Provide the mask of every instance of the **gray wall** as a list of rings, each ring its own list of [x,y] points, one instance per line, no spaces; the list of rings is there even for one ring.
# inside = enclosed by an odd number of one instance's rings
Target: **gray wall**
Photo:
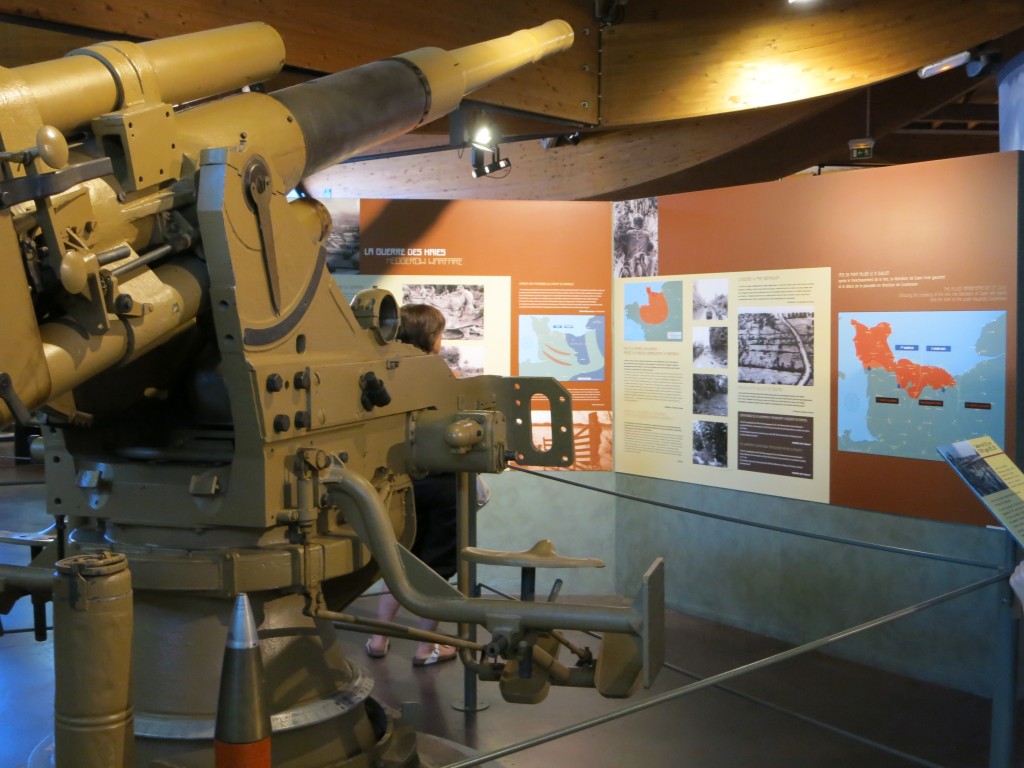
[[[990,570],[865,549],[762,530],[613,497],[514,472],[489,478],[493,499],[479,516],[479,544],[494,549],[526,549],[540,538],[550,538],[563,555],[602,557],[608,566],[599,570],[555,570],[538,573],[538,594],[546,593],[556,576],[566,580],[562,595],[615,593],[632,598],[644,572],[655,557],[666,559],[666,602],[670,608],[798,644],[820,638],[990,576]],[[1005,558],[1005,533],[999,530],[935,522],[615,473],[550,473],[555,476],[643,498],[712,513],[823,534],[997,564]],[[828,646],[829,653],[980,695],[990,696],[996,623],[1000,587],[992,586]],[[480,581],[518,595],[518,572],[513,569],[481,568]]]
[[[621,502],[617,514],[616,546],[620,584],[633,583],[653,556],[665,555],[667,604],[674,609],[796,643],[812,641],[993,575],[996,571],[813,540],[705,518],[643,504]],[[991,529],[928,521],[619,474],[618,490],[637,496],[724,515],[829,535],[998,564],[1005,558],[1005,532]],[[828,646],[830,653],[981,695],[989,695],[993,673],[992,661],[1000,586],[992,586]]]
[[[616,560],[615,537],[616,499],[608,495],[574,487],[563,483],[511,470],[499,475],[485,475],[486,480],[491,489],[491,500],[478,515],[478,547],[510,551],[527,550],[542,538],[551,540],[559,554],[574,557],[599,557],[605,562],[605,568],[557,569],[537,569],[536,588],[538,596],[547,596],[556,578],[563,579],[562,595],[612,595],[616,590]],[[478,582],[511,594],[519,595],[520,573],[516,568],[481,566],[478,570]],[[606,490],[614,488],[615,474],[606,472],[548,472],[552,478],[568,480]]]

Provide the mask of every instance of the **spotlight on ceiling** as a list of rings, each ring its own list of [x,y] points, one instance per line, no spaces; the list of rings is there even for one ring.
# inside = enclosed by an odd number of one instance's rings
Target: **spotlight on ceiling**
[[[1000,54],[998,50],[985,46],[983,47],[961,52],[930,64],[918,70],[919,77],[923,79],[945,72],[960,66],[964,66],[967,76],[973,78],[987,73],[1000,62]]]
[[[546,137],[539,140],[544,149],[549,149],[568,146],[575,146],[579,144],[582,138],[581,134],[577,129],[569,133]]]
[[[492,151],[488,152],[482,151],[474,146],[472,154],[472,175],[474,179],[490,175],[502,170],[510,169],[511,165],[511,161],[507,158],[501,158],[499,147],[495,144]],[[491,162],[487,162],[489,154]]]
[[[962,67],[971,59],[971,51],[965,50],[958,53],[941,58],[918,70],[918,76],[923,80],[957,68]]]
[[[501,156],[497,138],[487,123],[482,123],[477,125],[470,139],[472,172],[473,179],[488,176],[500,171],[510,169],[511,161]]]
[[[475,131],[471,140],[471,143],[473,147],[482,151],[492,151],[496,144],[489,125],[481,124]]]
[[[966,64],[971,61],[971,51],[963,51],[922,67],[918,71],[918,75],[921,79],[925,79]]]

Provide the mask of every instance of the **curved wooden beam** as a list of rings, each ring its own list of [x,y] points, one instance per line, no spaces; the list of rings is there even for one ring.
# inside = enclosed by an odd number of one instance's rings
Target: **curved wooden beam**
[[[827,106],[827,102],[808,102],[771,109],[588,135],[578,145],[544,149],[539,140],[501,145],[502,155],[513,162],[508,175],[472,179],[468,153],[448,151],[415,156],[346,163],[326,170],[310,179],[309,190],[318,195],[327,190],[335,197],[449,199],[530,199],[573,200],[600,197],[613,198],[622,190],[714,158],[800,121]]]
[[[510,173],[504,178],[471,179],[468,158],[451,151],[409,157],[347,163],[327,170],[312,179],[311,191],[343,197],[389,198],[486,199],[617,200],[779,179],[808,167],[849,158],[848,140],[865,136],[866,93],[862,90],[811,101],[645,127],[585,135],[579,145],[546,150],[537,141],[506,145],[501,151],[513,161]],[[871,87],[873,137],[880,138],[944,104],[978,84],[960,71],[922,81],[914,73]]]
[[[686,4],[668,1],[628,5],[627,22],[607,29],[602,38],[602,125],[623,126],[733,112],[828,95],[873,84],[915,70],[923,65],[999,37],[1024,26],[1024,4],[985,0],[967,3],[960,0],[852,0],[798,4],[752,0],[734,0],[728,3]]]
[[[745,0],[701,5],[647,0],[629,5],[625,23],[604,29],[604,126],[577,146],[544,150],[537,140],[503,145],[503,153],[514,162],[508,178],[472,180],[467,159],[451,151],[343,165],[309,181],[311,190],[347,197],[549,199],[620,199],[775,178],[843,155],[845,140],[864,135],[862,97],[839,93],[877,80],[872,133],[880,139],[885,94],[894,75],[1024,26],[1024,3],[993,0],[905,0],[900,5],[882,0],[833,0],[808,6]],[[59,0],[0,0],[0,11],[50,24],[91,25],[100,37],[157,37],[258,18],[277,26],[287,41],[290,64],[321,70],[342,69],[425,44],[454,47],[558,15],[570,17],[579,32],[574,50],[514,76],[483,93],[487,101],[580,122],[592,122],[597,88],[596,39],[587,4],[574,0],[526,0],[503,8],[460,0],[398,0],[354,6],[319,0],[299,4],[278,0],[253,4],[245,0],[180,0],[175,4],[109,0],[90,9],[87,17]],[[909,75],[891,118],[909,121],[951,99],[963,70],[922,82]],[[432,148],[446,139],[411,135],[393,148]],[[8,47],[17,65],[36,45],[52,56],[36,35],[32,44]],[[757,109],[744,109],[753,104],[782,102],[818,92],[827,96]],[[783,77],[799,68],[800,83]]]
[[[886,141],[890,133],[966,92],[978,84],[961,70],[923,81],[913,73],[870,87],[871,131],[864,126],[868,95],[865,89],[831,98],[828,106],[781,131],[769,133],[714,157],[617,190],[615,196],[595,195],[605,199],[627,199],[640,196],[671,194],[696,190],[776,180],[816,165],[835,164],[851,164],[848,140],[869,136],[878,139],[876,156],[866,164],[886,164],[888,158],[904,163],[923,158],[895,159],[888,149],[899,145]],[[972,152],[953,151],[952,155],[968,154]],[[976,151],[976,144],[971,141],[971,151]]]

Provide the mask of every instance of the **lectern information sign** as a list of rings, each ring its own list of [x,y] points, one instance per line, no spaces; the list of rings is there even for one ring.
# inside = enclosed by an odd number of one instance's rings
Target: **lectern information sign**
[[[939,452],[961,477],[991,512],[1020,544],[1024,547],[1024,474],[1009,458],[992,438],[984,436],[937,447]]]

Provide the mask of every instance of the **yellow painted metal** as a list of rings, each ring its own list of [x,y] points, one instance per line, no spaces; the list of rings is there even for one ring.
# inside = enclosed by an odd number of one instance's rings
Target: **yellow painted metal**
[[[42,121],[66,133],[82,127],[98,116],[138,102],[143,93],[146,101],[180,104],[265,81],[280,71],[284,61],[284,46],[278,33],[266,24],[255,22],[137,44],[124,42],[103,43],[72,51],[66,58],[21,66],[8,72],[21,82],[38,107]]]
[[[102,553],[78,555],[57,562],[54,588],[55,728],[55,757],[57,765],[72,765],[84,768],[105,768],[133,765],[134,740],[131,686],[131,656],[133,625],[133,609],[131,577],[124,554]]]
[[[448,52],[437,48],[423,48],[397,57],[417,65],[431,84],[438,84],[442,87],[432,87],[430,108],[423,122],[428,122],[455,109],[465,94],[484,86],[513,70],[569,48],[575,39],[572,27],[564,21],[553,20],[529,30],[521,30],[511,35]]]
[[[424,471],[501,471],[511,455],[535,465],[567,466],[572,460],[571,405],[563,387],[548,379],[453,378],[444,361],[383,334],[379,315],[355,314],[325,266],[330,217],[316,201],[287,199],[304,174],[455,108],[466,92],[572,43],[572,30],[553,22],[488,43],[378,62],[272,94],[247,92],[219,95],[275,72],[284,57],[277,34],[260,23],[181,39],[91,45],[58,62],[0,72],[0,91],[11,105],[0,117],[0,138],[5,150],[0,187],[0,260],[11,280],[0,292],[0,318],[20,333],[0,350],[0,371],[10,377],[0,423],[22,408],[45,410],[48,511],[70,520],[69,554],[98,557],[109,548],[129,560],[134,581],[137,761],[210,768],[218,675],[230,605],[240,591],[248,592],[260,631],[276,765],[317,768],[347,760],[396,765],[415,764],[415,744],[382,712],[372,716],[369,681],[340,652],[326,614],[354,600],[383,571],[400,585],[409,561],[414,528],[411,475]],[[628,632],[641,621],[632,609],[536,604],[501,613],[499,629],[519,645],[520,628],[593,627]],[[58,674],[73,692],[58,712],[75,734],[88,714],[78,710],[77,643],[87,648],[90,681],[102,678],[109,661],[106,636],[76,637],[73,628],[58,647]],[[126,741],[123,711],[110,712],[112,730],[85,728],[80,745],[58,725],[58,747],[101,753],[104,767],[131,764],[130,745],[112,755],[108,745]],[[534,391],[549,398],[554,432],[569,436],[543,452],[532,445],[530,404]],[[402,590],[407,606],[442,619],[452,607],[444,594]],[[457,619],[488,624],[497,612],[476,598],[458,603]],[[37,157],[40,134],[49,160],[62,164],[58,131],[74,131],[65,169],[56,172]],[[73,588],[73,579],[58,589],[62,625],[74,627]],[[538,663],[540,688],[562,668]],[[591,685],[592,673],[570,675],[569,684]],[[218,97],[182,108],[178,102]]]

